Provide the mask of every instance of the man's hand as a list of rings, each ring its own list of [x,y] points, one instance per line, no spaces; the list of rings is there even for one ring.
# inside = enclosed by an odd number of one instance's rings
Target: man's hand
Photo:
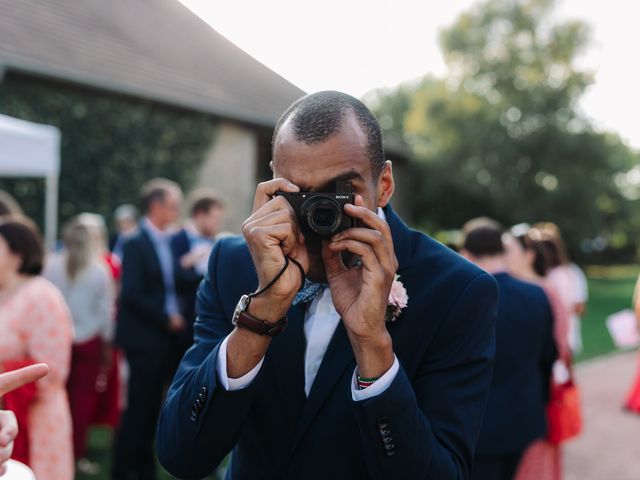
[[[183,331],[186,327],[186,323],[184,319],[181,314],[177,313],[169,315],[169,324],[168,324],[170,332],[178,332]]]
[[[242,230],[252,257],[259,278],[259,289],[263,288],[277,276],[286,262],[285,256],[298,261],[307,272],[309,265],[307,251],[293,209],[287,200],[281,196],[273,197],[277,191],[298,192],[299,188],[286,179],[278,178],[258,185],[254,202],[252,215],[243,223]],[[251,314],[266,321],[277,321],[287,312],[302,283],[301,271],[291,262],[288,268],[275,284],[258,297],[254,298],[249,308]]]
[[[361,224],[369,228],[351,228],[337,234],[327,242],[323,242],[323,258],[334,306],[342,318],[348,333],[358,365],[358,373],[365,377],[378,377],[385,373],[393,364],[393,353],[391,339],[386,329],[385,318],[389,294],[398,265],[388,224],[364,206],[362,197],[357,195],[354,205],[345,205],[345,212],[350,216],[359,220]],[[345,266],[342,259],[342,252],[351,252],[359,257],[361,265],[351,268]]]
[[[0,374],[0,397],[7,393],[20,387],[25,384],[35,381],[48,374],[49,369],[46,364],[37,364],[6,373]],[[18,427],[16,418],[13,412],[0,410],[0,476],[4,475],[6,469],[5,462],[11,458],[13,447],[13,443],[18,433]]]
[[[258,185],[256,192],[252,214],[243,224],[242,231],[247,243],[259,280],[259,289],[265,288],[279,273],[285,264],[286,255],[302,264],[305,271],[309,269],[309,260],[303,237],[300,233],[293,209],[285,198],[273,195],[278,191],[297,192],[299,188],[286,179],[278,178]],[[253,298],[248,308],[249,314],[268,322],[276,322],[286,314],[302,283],[301,273],[295,264],[291,263],[279,279],[265,293]],[[231,378],[239,378],[254,368],[265,355],[271,340],[269,336],[261,336],[247,330],[236,328],[229,337],[227,345],[227,375]]]

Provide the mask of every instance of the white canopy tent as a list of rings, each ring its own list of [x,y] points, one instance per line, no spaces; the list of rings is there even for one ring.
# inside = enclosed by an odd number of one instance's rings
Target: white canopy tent
[[[56,127],[29,122],[0,114],[0,177],[44,177],[46,181],[45,220],[45,237],[48,248],[52,249],[55,243],[57,232],[58,189],[58,180],[60,168],[60,131]]]

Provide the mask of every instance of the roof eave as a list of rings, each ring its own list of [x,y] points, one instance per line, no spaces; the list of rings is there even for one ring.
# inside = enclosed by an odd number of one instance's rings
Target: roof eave
[[[0,60],[0,82],[8,70],[76,84],[99,89],[118,94],[140,98],[172,106],[186,109],[261,127],[273,128],[277,122],[277,118],[268,117],[257,112],[222,104],[208,99],[198,102],[172,95],[167,92],[160,93],[147,90],[143,88],[89,75],[75,70],[52,65],[17,56],[1,55]]]

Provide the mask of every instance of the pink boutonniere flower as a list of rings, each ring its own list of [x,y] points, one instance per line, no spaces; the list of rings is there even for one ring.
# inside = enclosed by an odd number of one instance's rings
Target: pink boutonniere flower
[[[395,322],[401,312],[408,304],[408,298],[407,292],[403,284],[399,280],[399,275],[395,275],[389,295],[388,304],[385,319],[386,322]]]

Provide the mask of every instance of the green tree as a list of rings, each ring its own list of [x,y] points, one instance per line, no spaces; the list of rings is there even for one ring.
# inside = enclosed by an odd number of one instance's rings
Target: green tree
[[[416,221],[430,231],[456,228],[473,216],[490,215],[508,225],[522,222],[553,221],[560,225],[574,253],[591,239],[601,237],[615,248],[628,248],[638,227],[632,218],[636,193],[621,190],[621,185],[629,186],[629,171],[638,161],[638,155],[627,148],[615,134],[596,132],[576,104],[592,80],[592,75],[576,66],[576,58],[588,46],[589,28],[584,23],[575,21],[554,24],[550,16],[554,2],[550,0],[489,0],[481,3],[459,17],[452,26],[441,32],[441,43],[449,74],[444,79],[426,78],[420,83],[404,86],[385,95],[373,94],[368,97],[378,115],[392,117],[393,135],[400,135],[413,149],[417,162],[418,192],[413,210]]]

